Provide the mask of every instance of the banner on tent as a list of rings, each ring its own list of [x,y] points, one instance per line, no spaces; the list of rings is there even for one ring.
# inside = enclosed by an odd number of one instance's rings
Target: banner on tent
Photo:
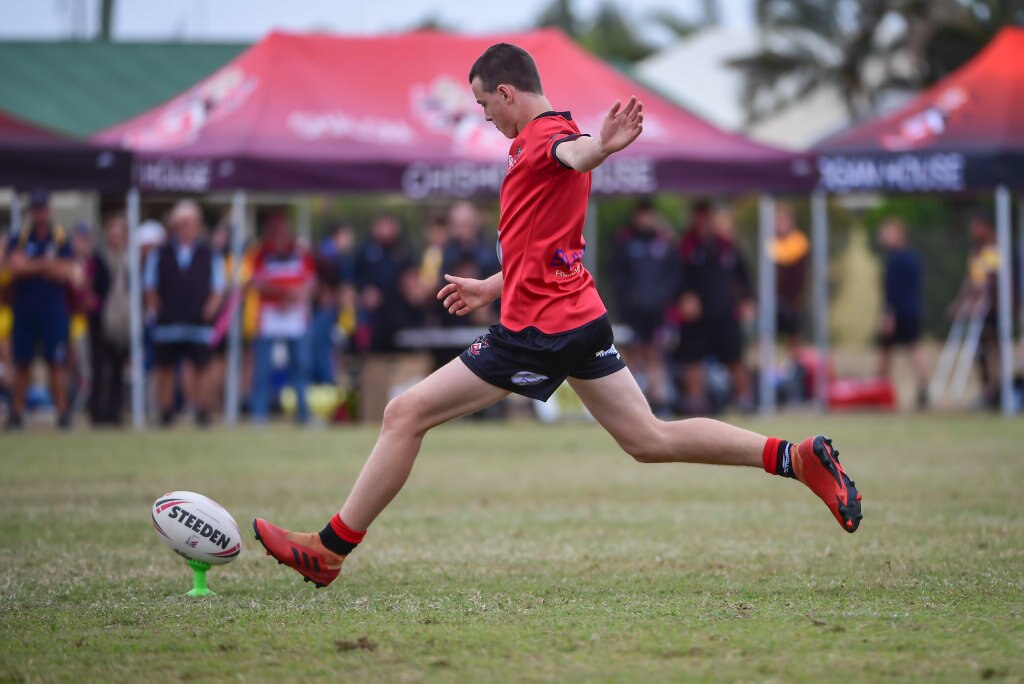
[[[136,179],[140,188],[146,191],[171,192],[205,192],[218,187],[231,187],[230,180],[234,176],[235,164],[231,160],[185,159],[158,158],[154,159],[136,160]]]
[[[507,163],[487,164],[478,164],[470,162],[452,162],[439,164],[421,163],[411,164],[405,169],[401,180],[402,192],[411,199],[422,199],[430,197],[468,197],[476,195],[497,195],[507,170]],[[654,161],[647,158],[627,158],[610,160],[592,172],[592,191],[596,194],[647,194],[658,190]]]
[[[962,191],[967,187],[966,156],[957,152],[937,152],[933,153],[913,153],[879,156],[857,155],[827,155],[818,159],[822,187],[829,192],[884,191],[913,192],[935,192]]]

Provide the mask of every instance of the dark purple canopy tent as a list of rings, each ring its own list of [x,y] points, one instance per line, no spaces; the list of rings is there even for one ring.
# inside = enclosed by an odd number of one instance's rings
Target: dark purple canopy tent
[[[124,191],[131,185],[131,153],[108,146],[99,146],[73,139],[35,126],[0,110],[0,186],[21,189],[40,187],[51,189],[89,189],[103,191]]]

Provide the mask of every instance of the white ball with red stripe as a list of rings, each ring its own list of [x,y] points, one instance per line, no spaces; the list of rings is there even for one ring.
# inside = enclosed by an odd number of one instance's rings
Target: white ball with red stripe
[[[175,491],[165,494],[156,500],[152,509],[152,522],[161,539],[177,553],[188,559],[202,561],[216,565],[225,564],[235,559],[242,549],[241,532],[233,517],[220,505],[204,495],[188,491]]]

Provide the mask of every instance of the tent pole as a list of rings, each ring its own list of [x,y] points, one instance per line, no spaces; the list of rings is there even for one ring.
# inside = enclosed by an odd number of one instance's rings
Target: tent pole
[[[18,235],[20,230],[21,216],[20,199],[16,188],[12,188],[10,208],[10,234],[12,237]]]
[[[584,227],[584,238],[585,242],[584,259],[584,265],[596,284],[598,277],[598,220],[599,208],[596,200],[590,197],[588,204]]]
[[[818,363],[815,373],[815,384],[814,393],[818,409],[824,412],[828,410],[829,358],[829,341],[828,262],[828,230],[827,195],[823,189],[814,190],[811,199],[812,222],[814,337],[818,358]]]
[[[137,187],[131,187],[126,196],[128,234],[130,305],[130,366],[132,423],[133,429],[140,431],[145,429],[145,392],[143,326],[142,284],[141,279],[142,266],[138,232],[140,215],[140,194]]]
[[[312,241],[311,201],[309,195],[301,195],[298,200],[297,212],[298,234],[299,238],[304,241],[309,249],[314,249]]]
[[[238,423],[239,409],[241,350],[241,332],[242,313],[244,298],[242,298],[232,314],[229,331],[228,364],[225,388],[225,406],[224,417],[226,425],[233,426]],[[237,190],[232,194],[231,217],[231,272],[229,276],[229,287],[234,288],[241,287],[239,280],[244,245],[246,210],[246,194],[244,190]]]
[[[1000,360],[1000,390],[1002,415],[1013,416],[1012,378],[1013,372],[1013,348],[1011,299],[1012,295],[1011,273],[1013,256],[1011,242],[1011,203],[1010,192],[1006,186],[1000,184],[995,192],[997,219],[997,240],[999,255],[997,278],[998,293],[997,300],[997,317]]]
[[[1017,249],[1019,260],[1019,294],[1018,303],[1020,311],[1020,317],[1018,322],[1020,333],[1020,342],[1023,349],[1024,347],[1024,194],[1018,198],[1018,242]]]
[[[760,412],[766,416],[775,412],[774,368],[775,364],[775,319],[776,315],[775,294],[775,269],[771,251],[774,237],[775,225],[775,201],[772,195],[761,195],[759,199],[758,270],[758,314],[759,360],[760,367],[759,380]]]

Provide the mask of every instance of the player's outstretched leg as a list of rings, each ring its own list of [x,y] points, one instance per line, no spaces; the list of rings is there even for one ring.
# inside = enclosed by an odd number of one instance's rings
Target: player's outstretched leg
[[[769,473],[799,480],[823,500],[844,530],[852,533],[858,528],[861,518],[861,495],[840,464],[831,440],[823,436],[809,437],[798,445],[784,440],[766,437],[716,420],[701,418],[673,421],[662,421],[653,415],[647,402],[628,369],[623,369],[605,377],[589,380],[570,378],[570,383],[588,409],[624,450],[637,460],[646,463],[681,462],[762,467]]]
[[[299,572],[303,577],[320,587],[330,584],[338,575],[345,558],[362,540],[367,528],[398,493],[408,478],[426,432],[431,428],[453,419],[491,406],[506,396],[508,392],[484,382],[456,358],[389,403],[385,411],[380,435],[344,506],[320,532],[306,533],[284,530],[259,517],[253,521],[254,532],[270,556]]]

